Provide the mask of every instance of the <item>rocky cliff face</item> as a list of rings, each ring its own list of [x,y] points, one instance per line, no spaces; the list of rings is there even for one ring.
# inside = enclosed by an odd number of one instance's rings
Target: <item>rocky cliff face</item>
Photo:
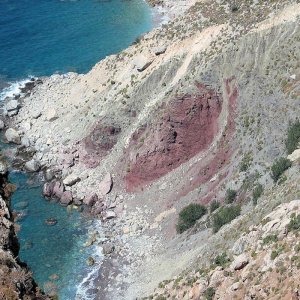
[[[25,265],[20,262],[18,258],[19,246],[15,232],[13,218],[9,209],[9,199],[14,187],[7,182],[6,166],[0,161],[1,166],[0,183],[0,259],[0,298],[4,300],[35,299],[46,300],[50,298],[42,295],[32,278],[32,275]]]
[[[296,1],[222,1],[196,1],[189,9],[166,24],[143,37],[140,42],[120,53],[109,57],[98,63],[88,74],[80,75],[72,73],[45,78],[23,99],[18,114],[9,119],[21,138],[21,143],[36,150],[32,158],[51,172],[45,173],[45,179],[54,181],[61,195],[68,191],[68,203],[88,204],[95,214],[105,219],[111,243],[115,244],[113,259],[105,275],[113,288],[105,284],[98,290],[109,299],[131,299],[150,295],[160,282],[171,280],[152,297],[159,299],[197,299],[211,293],[220,299],[245,298],[256,275],[240,281],[241,269],[233,270],[225,264],[214,270],[206,265],[224,252],[231,260],[235,260],[233,247],[241,235],[255,235],[254,230],[260,232],[249,249],[245,247],[242,251],[248,258],[247,264],[263,266],[259,256],[268,258],[269,244],[264,248],[259,245],[266,227],[262,225],[265,216],[281,203],[299,199],[299,165],[297,159],[278,181],[274,182],[273,165],[276,159],[288,157],[285,144],[290,126],[299,118],[300,42],[299,18],[300,4]],[[181,234],[176,233],[179,212],[190,203],[208,206],[216,200],[222,206],[214,212],[208,212],[188,230]],[[263,293],[263,285],[260,290],[253,289],[249,297],[273,298],[274,289]],[[274,251],[295,238],[293,232],[279,240]],[[241,207],[241,217],[227,221],[233,207]],[[269,283],[286,282],[270,271],[266,277]],[[294,297],[295,293],[287,290],[283,297]],[[197,271],[199,267],[208,271],[204,277]],[[220,278],[211,284],[211,276]],[[279,216],[278,223],[287,225]],[[256,258],[251,256],[252,251],[258,254]],[[234,197],[227,196],[234,189]],[[294,267],[289,271],[297,273]]]

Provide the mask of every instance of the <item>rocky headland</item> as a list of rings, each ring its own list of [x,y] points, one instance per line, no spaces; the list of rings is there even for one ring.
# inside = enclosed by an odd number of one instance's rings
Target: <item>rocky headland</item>
[[[154,1],[153,5],[170,5],[179,12],[167,23],[147,34],[127,49],[100,62],[87,74],[68,73],[35,80],[20,98],[7,100],[4,110],[6,117],[4,130],[7,141],[18,145],[16,164],[28,171],[42,173],[45,181],[44,196],[56,198],[63,205],[82,206],[97,218],[103,219],[104,237],[96,230],[86,245],[99,243],[108,259],[102,264],[102,276],[95,284],[99,299],[220,299],[299,299],[297,239],[299,224],[299,154],[300,126],[297,120],[299,116],[300,44],[300,1],[221,1],[184,1],[184,8],[179,9],[179,3],[172,1]],[[190,204],[202,205],[202,214],[187,227],[178,226],[182,210]]]

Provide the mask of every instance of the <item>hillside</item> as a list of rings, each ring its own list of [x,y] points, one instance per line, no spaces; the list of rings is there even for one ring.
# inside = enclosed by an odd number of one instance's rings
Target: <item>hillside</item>
[[[16,114],[8,118],[9,126],[15,129],[5,136],[21,145],[22,151],[33,156],[26,168],[35,171],[41,166],[46,181],[44,195],[57,197],[65,205],[87,205],[94,216],[104,219],[105,234],[98,233],[98,241],[105,244],[107,259],[103,265],[103,278],[99,278],[98,299],[138,299],[152,295],[150,299],[281,299],[299,299],[297,226],[288,225],[294,217],[296,224],[299,211],[299,153],[300,129],[297,125],[300,109],[300,29],[300,1],[185,1],[184,7],[172,20],[142,37],[126,50],[102,60],[87,74],[68,73],[39,79],[25,97],[18,100],[21,107]],[[208,208],[201,218],[181,234],[176,231],[179,213],[190,203],[202,204]],[[167,0],[164,5],[171,9],[180,4]],[[217,201],[220,207],[210,213],[210,204]],[[233,265],[243,259],[242,267]],[[225,216],[234,215],[231,221]]]

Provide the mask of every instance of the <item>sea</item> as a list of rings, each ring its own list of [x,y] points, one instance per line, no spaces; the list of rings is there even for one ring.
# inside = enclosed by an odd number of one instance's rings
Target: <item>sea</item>
[[[153,13],[145,1],[139,0],[0,0],[0,101],[7,97],[19,93],[20,89],[30,78],[62,74],[69,72],[86,73],[99,61],[107,56],[118,52],[132,44],[139,36],[153,29]],[[91,219],[73,208],[66,208],[59,205],[42,197],[42,180],[36,175],[31,175],[11,169],[9,178],[17,188],[12,198],[12,206],[17,222],[17,233],[20,244],[19,258],[29,266],[38,285],[46,292],[56,293],[59,300],[95,300],[95,288],[93,284],[93,278],[97,277],[101,271],[102,252],[99,246],[84,247],[90,233],[101,230],[101,224],[99,220]],[[14,152],[13,148],[0,142],[0,147],[5,153]],[[87,261],[90,255],[96,260],[94,266],[88,266]],[[49,219],[55,219],[55,225],[46,224]]]

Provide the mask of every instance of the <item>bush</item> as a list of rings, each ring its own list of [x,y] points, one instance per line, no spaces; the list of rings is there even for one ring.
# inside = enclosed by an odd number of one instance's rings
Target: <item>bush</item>
[[[238,216],[240,215],[241,210],[240,206],[236,205],[238,206],[230,205],[232,206],[222,207],[221,207],[217,213],[213,216],[213,230],[215,234],[223,225],[224,225],[231,222],[233,220]]]
[[[206,300],[212,300],[215,294],[215,289],[212,287],[210,287],[206,289],[203,295]]]
[[[230,260],[228,259],[230,258],[228,258],[226,253],[222,253],[221,255],[216,256],[216,258],[214,260],[214,265],[223,267],[224,269]]]
[[[286,143],[286,147],[288,154],[290,154],[299,147],[300,137],[300,122],[298,119],[293,125],[292,123],[288,129],[288,135],[285,145]]]
[[[235,190],[231,189],[227,189],[225,198],[225,202],[228,204],[229,204],[233,203],[236,197],[237,193]]]
[[[254,188],[252,198],[253,196],[253,204],[255,205],[257,204],[257,200],[259,199],[263,192],[263,186],[260,184],[259,184]]]
[[[196,221],[206,214],[207,210],[205,206],[197,204],[191,204],[183,208],[179,214],[179,221],[177,225],[177,233],[181,233],[190,228],[196,223]]]
[[[216,200],[213,200],[210,204],[210,213],[214,212],[214,211],[220,207],[220,203]]]
[[[267,236],[263,239],[263,243],[264,245],[276,242],[278,241],[278,239],[277,235],[273,234]]]
[[[292,164],[290,160],[282,157],[275,161],[276,162],[272,165],[271,170],[271,176],[275,183],[276,182],[277,182],[280,177],[287,169],[291,167]]]
[[[288,231],[296,231],[300,229],[300,215],[297,215],[297,217],[294,213],[293,215],[292,213],[290,222],[287,227]]]

